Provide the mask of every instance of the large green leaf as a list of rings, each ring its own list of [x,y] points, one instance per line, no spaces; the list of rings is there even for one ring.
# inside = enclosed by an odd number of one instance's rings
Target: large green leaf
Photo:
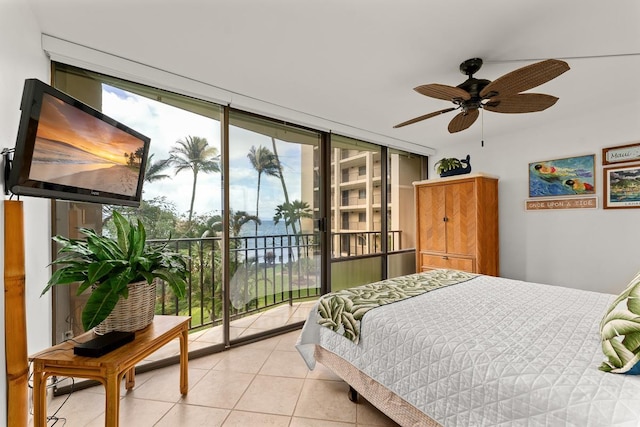
[[[618,368],[623,365],[621,357],[618,354],[612,343],[612,342],[617,340],[603,340],[602,343],[602,348],[603,352],[608,359],[610,365]]]
[[[96,326],[107,318],[107,317],[115,307],[120,297],[114,290],[113,288],[106,283],[103,283],[91,292],[82,314],[82,318],[83,328],[88,331]]]
[[[54,271],[47,285],[42,292],[41,295],[45,294],[52,286],[60,284],[68,284],[76,282],[85,280],[86,277],[84,273],[80,271],[59,269],[61,270]]]
[[[76,292],[76,295],[80,295],[83,293],[93,285],[93,284],[88,281],[89,280],[84,280],[79,286]]]
[[[353,317],[352,313],[346,311],[342,313],[341,322],[344,328],[343,335],[347,338],[353,341],[358,339],[359,332],[358,329],[358,321]]]
[[[153,276],[157,277],[167,282],[176,296],[179,298],[184,298],[186,291],[186,282],[182,277],[171,271],[166,269],[159,269],[152,272]]]
[[[640,332],[635,332],[637,333],[632,333],[626,334],[622,342],[625,347],[632,352],[636,354],[640,352]]]
[[[617,307],[619,303],[626,299],[630,294],[640,286],[640,271],[631,281],[627,287],[610,305],[608,310],[603,318],[600,325],[600,329],[602,329],[606,318],[609,313],[613,311]]]
[[[61,236],[56,236],[52,239],[62,246],[57,253],[71,253],[72,256],[91,256],[92,252],[89,250],[85,241],[71,239]]]
[[[121,251],[124,255],[129,253],[129,243],[128,238],[130,230],[130,223],[120,214],[116,211],[114,211],[113,218],[116,229],[117,241]]]
[[[147,271],[150,271],[153,265],[153,261],[150,259],[144,256],[141,256],[137,257],[136,262],[141,265],[142,268]]]
[[[114,268],[113,262],[108,260],[107,261],[103,261],[95,263],[89,265],[88,270],[88,281],[91,283],[95,283],[111,272]]]
[[[640,316],[626,310],[616,310],[611,312],[605,317],[604,324],[601,330],[601,335],[603,339],[610,339],[614,337],[636,332],[640,332]]]
[[[640,315],[640,282],[630,290],[627,301],[627,308],[635,314]]]
[[[134,238],[132,242],[130,242],[132,246],[132,251],[130,255],[132,257],[138,258],[142,256],[144,251],[144,248],[146,240],[146,232],[142,222],[138,219],[138,227],[133,228],[134,232]]]
[[[640,359],[640,273],[634,277],[627,287],[610,305],[600,324],[600,332],[602,339],[602,349],[608,360],[598,368],[606,372],[621,373],[628,372]],[[626,309],[620,304],[626,299]]]
[[[95,259],[100,261],[118,259],[122,259],[123,255],[119,247],[113,240],[107,239],[101,236],[87,236],[87,244],[89,248],[92,252]]]
[[[625,347],[621,342],[616,339],[612,339],[610,342],[617,355],[617,359],[621,361],[623,366],[627,363],[634,358],[634,354]]]

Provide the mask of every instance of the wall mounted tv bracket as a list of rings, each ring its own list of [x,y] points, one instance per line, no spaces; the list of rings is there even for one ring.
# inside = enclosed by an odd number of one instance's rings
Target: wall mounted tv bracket
[[[0,154],[3,156],[4,172],[3,178],[4,192],[5,195],[10,195],[9,191],[8,182],[10,174],[12,162],[12,153],[16,150],[13,148],[3,148]]]

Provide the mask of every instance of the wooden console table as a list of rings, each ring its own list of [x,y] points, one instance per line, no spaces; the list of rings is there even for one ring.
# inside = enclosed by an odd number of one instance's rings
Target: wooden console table
[[[120,386],[122,379],[126,376],[126,389],[129,390],[135,386],[135,365],[178,336],[180,340],[180,392],[185,395],[188,390],[188,340],[189,316],[166,316],[158,315],[154,317],[153,323],[144,329],[135,333],[135,340],[98,358],[75,355],[73,351],[75,342],[67,341],[33,355],[29,358],[33,363],[33,375],[34,427],[47,427],[46,402],[46,379],[51,376],[79,377],[96,380],[102,383],[106,390],[106,399],[105,426],[110,427],[117,427],[119,423]],[[73,339],[77,342],[85,342],[97,336],[92,332],[87,332]]]

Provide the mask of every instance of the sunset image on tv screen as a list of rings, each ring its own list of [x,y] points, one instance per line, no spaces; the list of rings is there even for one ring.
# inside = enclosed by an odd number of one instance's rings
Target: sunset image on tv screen
[[[29,179],[46,182],[135,197],[144,151],[144,141],[50,95],[44,93]]]

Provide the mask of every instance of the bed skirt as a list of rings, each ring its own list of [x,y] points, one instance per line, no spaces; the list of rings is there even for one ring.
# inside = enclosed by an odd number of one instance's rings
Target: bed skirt
[[[441,425],[429,417],[376,381],[371,378],[337,355],[317,345],[316,344],[314,354],[315,360],[331,370],[346,382],[368,401],[397,423],[404,427],[441,427]]]

